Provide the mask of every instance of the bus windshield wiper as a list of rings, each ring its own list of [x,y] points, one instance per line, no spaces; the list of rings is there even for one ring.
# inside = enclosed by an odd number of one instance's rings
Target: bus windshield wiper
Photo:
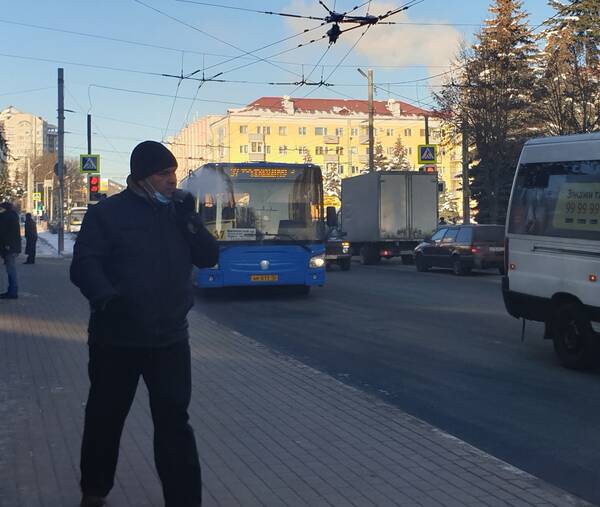
[[[299,239],[294,236],[290,234],[284,233],[266,233],[257,231],[257,235],[259,235],[263,237],[267,236],[276,238],[278,237],[282,238],[286,238],[292,241],[300,241]],[[299,243],[298,246],[299,246],[310,252],[311,250],[308,246]]]

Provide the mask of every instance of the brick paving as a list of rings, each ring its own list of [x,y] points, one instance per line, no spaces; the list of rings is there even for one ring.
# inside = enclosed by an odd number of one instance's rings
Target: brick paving
[[[378,506],[584,506],[588,504],[453,437],[381,401],[287,357],[275,353],[255,341],[215,323],[196,311],[190,312],[193,379],[194,388],[190,416],[195,429],[203,467],[204,506],[258,506]],[[76,507],[78,503],[78,460],[84,408],[88,388],[86,335],[87,305],[77,290],[68,283],[68,259],[41,259],[35,266],[20,266],[22,297],[17,301],[0,301],[0,507]],[[141,381],[123,436],[116,483],[107,505],[114,507],[162,506],[162,496],[152,457],[152,428],[145,387]]]

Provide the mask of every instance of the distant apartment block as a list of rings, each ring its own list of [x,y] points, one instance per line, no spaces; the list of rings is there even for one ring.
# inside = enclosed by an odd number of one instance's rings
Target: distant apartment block
[[[205,117],[190,125],[173,138],[172,148],[179,161],[179,177],[185,177],[188,171],[207,162],[257,162],[261,161],[291,163],[299,163],[309,159],[325,171],[335,169],[342,178],[358,175],[368,167],[368,102],[364,100],[293,98],[285,97],[262,97],[243,108],[229,109],[225,115]],[[381,144],[384,156],[391,160],[396,141],[400,137],[412,169],[418,169],[418,145],[425,143],[425,115],[429,117],[429,142],[440,145],[438,171],[448,191],[458,196],[461,170],[460,138],[448,135],[448,128],[435,113],[400,101],[391,100],[374,102],[374,126],[375,144]]]

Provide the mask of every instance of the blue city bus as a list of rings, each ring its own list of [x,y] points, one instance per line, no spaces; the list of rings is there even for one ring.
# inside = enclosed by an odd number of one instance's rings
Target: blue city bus
[[[312,164],[262,163],[208,163],[190,173],[180,184],[180,188],[190,192],[195,196],[197,209],[203,218],[206,227],[219,241],[220,255],[219,264],[211,268],[197,270],[196,285],[203,289],[220,287],[277,285],[282,286],[296,286],[300,292],[308,293],[312,286],[322,286],[325,281],[325,252],[324,243],[326,228],[323,210],[323,185],[320,167]]]

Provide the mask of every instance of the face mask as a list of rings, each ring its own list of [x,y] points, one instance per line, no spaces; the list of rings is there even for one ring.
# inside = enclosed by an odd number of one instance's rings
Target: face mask
[[[170,204],[171,200],[159,192],[155,190],[154,194],[154,198],[160,203],[164,205]]]
[[[143,184],[146,188],[149,194],[159,203],[163,205],[168,205],[171,201],[171,199],[165,196],[154,188],[149,181],[144,181]]]

